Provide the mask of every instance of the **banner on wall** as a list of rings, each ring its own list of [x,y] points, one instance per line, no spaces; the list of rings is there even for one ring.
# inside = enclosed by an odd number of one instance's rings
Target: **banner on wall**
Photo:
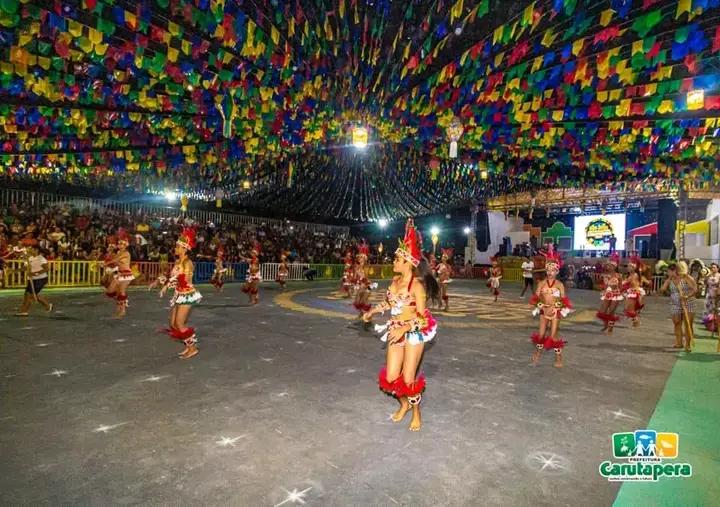
[[[609,250],[613,236],[615,237],[615,250],[624,250],[625,246],[626,222],[626,214],[608,214],[604,215],[591,215],[574,217],[574,239],[573,246],[574,250]]]

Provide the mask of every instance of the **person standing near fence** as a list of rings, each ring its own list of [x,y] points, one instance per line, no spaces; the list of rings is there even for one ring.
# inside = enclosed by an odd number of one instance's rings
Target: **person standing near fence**
[[[38,250],[36,246],[29,246],[27,249],[27,273],[28,279],[24,295],[23,302],[15,316],[29,316],[28,310],[34,301],[44,306],[47,312],[52,312],[54,306],[43,296],[39,294],[48,281],[48,261]]]
[[[278,272],[276,280],[280,286],[281,289],[285,289],[286,282],[289,275],[289,266],[287,260],[287,252],[283,251],[280,256],[280,264],[278,268]]]
[[[215,288],[217,292],[222,292],[224,284],[224,276],[227,270],[224,266],[224,250],[221,245],[217,250],[215,264],[215,268],[211,279],[211,283]]]
[[[661,293],[670,292],[670,312],[674,327],[675,341],[674,348],[683,348],[690,353],[694,336],[692,327],[695,313],[695,295],[697,291],[697,285],[695,281],[688,273],[688,266],[683,260],[675,264],[669,264],[667,272],[667,278],[659,291]]]

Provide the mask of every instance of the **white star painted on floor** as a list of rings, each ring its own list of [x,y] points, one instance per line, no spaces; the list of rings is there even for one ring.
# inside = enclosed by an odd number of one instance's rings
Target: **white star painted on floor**
[[[221,440],[216,441],[217,446],[225,447],[229,446],[231,447],[235,447],[235,443],[239,440],[246,437],[248,435],[243,434],[243,435],[237,437],[233,437],[233,438],[221,436]]]
[[[128,423],[124,422],[112,425],[101,425],[94,429],[93,432],[96,433],[102,433],[106,434],[110,431]]]
[[[53,375],[59,378],[60,377],[63,375],[67,375],[69,372],[70,371],[62,370],[55,369],[51,372],[44,375]]]
[[[347,369],[346,372],[347,373],[352,374],[350,373],[355,373],[357,370],[350,368],[351,369]]]
[[[271,362],[275,359],[271,358],[266,358],[261,356],[260,359],[263,361],[267,362]]]
[[[543,471],[547,468],[550,468],[551,470],[562,469],[563,467],[557,459],[554,454],[549,457],[545,456],[537,456],[536,459],[542,463],[541,471]]]
[[[459,361],[459,358],[453,356],[453,357],[450,358],[451,361],[456,362],[454,361]]]
[[[610,415],[611,413],[615,419],[619,419],[621,418],[635,420],[640,418],[638,416],[629,413],[625,413],[622,409],[619,409],[614,411],[610,411]]]
[[[289,393],[287,392],[282,392],[277,394],[278,397],[285,397],[289,396]]]
[[[55,310],[54,313],[57,314],[64,314],[64,311],[60,310]]]
[[[298,340],[294,342],[297,344],[303,344],[306,342]]]
[[[265,325],[268,323],[264,321],[261,321],[260,324]]]
[[[46,343],[40,343],[36,344],[36,347],[46,347],[52,345],[52,343],[50,342]]]
[[[36,329],[32,326],[26,326],[19,329],[23,330],[29,330]]]
[[[165,375],[159,376],[153,375],[151,376],[146,378],[140,381],[143,382],[156,382],[165,378],[169,377],[169,375]]]
[[[282,502],[275,505],[274,507],[279,507],[287,503],[291,503],[293,504],[297,503],[305,505],[305,497],[308,492],[313,488],[309,487],[302,491],[298,491],[295,487],[292,492],[288,491],[284,488],[282,489],[287,493],[287,497]]]
[[[539,472],[543,472],[551,474],[558,474],[567,471],[570,467],[570,463],[567,459],[553,452],[536,452],[528,456],[525,461],[529,466]]]
[[[127,341],[126,339],[123,338],[112,340],[116,343],[122,343]]]

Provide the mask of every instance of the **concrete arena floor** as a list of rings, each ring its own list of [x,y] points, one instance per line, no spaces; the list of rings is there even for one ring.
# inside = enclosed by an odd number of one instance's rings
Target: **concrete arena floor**
[[[216,295],[209,286],[200,287],[206,297],[191,317],[200,338],[201,354],[189,361],[177,360],[180,345],[153,331],[165,323],[167,299],[159,303],[155,292],[132,291],[127,320],[111,321],[112,305],[97,292],[48,293],[59,311],[47,317],[38,307],[29,319],[11,317],[17,298],[0,297],[0,505],[301,505],[543,505],[611,505],[619,487],[600,478],[598,464],[612,457],[611,433],[646,427],[676,356],[663,347],[672,344],[665,301],[649,297],[642,328],[632,330],[622,323],[611,338],[600,334],[593,319],[598,293],[575,291],[570,294],[578,310],[562,334],[569,342],[564,370],[553,369],[551,352],[535,367],[531,367],[529,335],[537,324],[518,296],[520,286],[507,284],[496,312],[482,283],[455,281],[451,287],[456,315],[437,314],[440,325],[437,342],[427,351],[423,367],[429,382],[423,402],[424,430],[415,434],[387,419],[397,404],[376,389],[376,376],[385,352],[375,336],[341,315],[350,313],[347,302],[332,296],[336,283],[294,283],[282,298],[275,286],[263,287],[261,305],[249,307],[237,284]]]

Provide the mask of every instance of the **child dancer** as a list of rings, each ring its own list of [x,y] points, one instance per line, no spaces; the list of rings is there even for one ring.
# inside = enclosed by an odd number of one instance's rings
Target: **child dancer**
[[[500,281],[502,278],[502,269],[499,265],[498,258],[493,256],[491,259],[492,266],[490,269],[489,278],[486,286],[490,288],[490,292],[494,295],[494,302],[497,302],[500,291]]]
[[[453,271],[451,261],[454,250],[450,248],[448,249],[442,249],[442,253],[441,262],[437,268],[437,276],[439,284],[441,298],[444,304],[444,308],[443,311],[449,311],[449,305],[448,284],[452,281],[451,278]]]
[[[354,270],[355,296],[354,306],[358,311],[361,318],[365,312],[370,310],[371,306],[369,303],[369,292],[371,283],[367,276],[367,262],[369,251],[369,246],[364,242],[358,246],[357,263]]]
[[[246,282],[243,286],[242,291],[247,294],[252,305],[259,304],[259,285],[262,279],[260,272],[260,262],[259,264],[260,246],[257,240],[254,244],[251,252],[252,256],[249,263],[249,269]]]
[[[131,256],[128,250],[129,243],[127,234],[125,230],[120,228],[117,234],[117,253],[105,263],[112,271],[117,268],[113,279],[110,283],[106,291],[106,296],[116,298],[116,312],[113,318],[123,318],[129,305],[127,293],[127,288],[135,277],[132,272],[131,267]]]
[[[619,253],[613,252],[610,256],[605,266],[606,273],[603,276],[603,289],[601,293],[601,305],[599,310],[597,316],[604,324],[602,331],[607,332],[608,335],[612,334],[615,323],[620,319],[615,313],[619,304],[624,298],[621,289],[621,276],[617,270],[619,262]]]
[[[283,252],[280,256],[280,263],[276,280],[279,284],[281,289],[284,290],[289,273],[289,266],[287,260],[287,252]]]
[[[224,275],[227,271],[227,268],[224,268],[224,251],[222,247],[218,247],[216,257],[215,264],[215,268],[211,279],[211,283],[215,288],[217,292],[222,292],[224,284]]]
[[[560,319],[567,316],[573,307],[565,293],[564,285],[557,278],[561,265],[561,258],[551,249],[546,256],[545,270],[547,275],[546,279],[539,282],[536,292],[530,299],[530,304],[536,306],[533,315],[540,316],[539,330],[531,336],[531,341],[537,346],[532,357],[532,363],[537,364],[541,357],[544,350],[548,348],[553,348],[555,352],[555,367],[559,368],[563,367],[562,356],[562,350],[567,342],[558,337]]]
[[[642,280],[639,273],[640,273],[642,261],[636,254],[630,258],[628,265],[629,273],[623,285],[625,300],[625,314],[632,322],[633,327],[639,326],[640,322],[639,318],[640,312],[644,307],[644,301],[645,291],[642,285]]]
[[[183,341],[185,348],[178,356],[182,359],[190,359],[199,353],[195,329],[187,326],[188,321],[192,307],[200,302],[202,295],[194,288],[192,281],[194,266],[188,255],[195,246],[195,233],[194,229],[185,228],[176,243],[175,254],[176,260],[166,284],[163,288],[162,293],[168,288],[174,289],[174,294],[171,302],[170,327],[167,331],[174,339]]]

